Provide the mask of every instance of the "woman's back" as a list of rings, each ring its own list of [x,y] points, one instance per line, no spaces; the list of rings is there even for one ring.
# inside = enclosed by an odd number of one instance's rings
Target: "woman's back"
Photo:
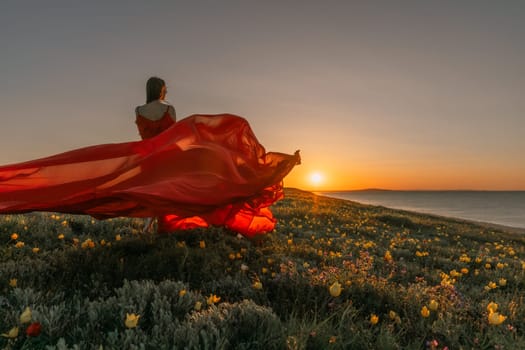
[[[136,113],[136,122],[139,133],[143,139],[154,137],[168,128],[173,125],[176,119],[176,115],[173,106],[161,100],[157,100],[137,107],[135,111]]]
[[[173,120],[177,119],[176,118],[174,107],[165,101],[156,100],[149,103],[136,107],[136,115],[140,115],[152,121],[155,121],[161,119],[167,111]]]

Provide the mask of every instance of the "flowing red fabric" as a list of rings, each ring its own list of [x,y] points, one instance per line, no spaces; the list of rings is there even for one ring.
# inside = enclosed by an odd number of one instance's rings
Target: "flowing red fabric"
[[[172,230],[221,225],[250,237],[274,229],[275,221],[268,207],[283,197],[282,180],[300,160],[298,152],[293,155],[266,151],[256,138],[246,120],[240,117],[228,114],[215,115],[194,115],[181,120],[154,137],[135,142],[91,146],[36,160],[0,167],[0,214],[48,211],[77,214],[88,214],[100,219],[122,216],[135,217],[169,216],[165,229]]]

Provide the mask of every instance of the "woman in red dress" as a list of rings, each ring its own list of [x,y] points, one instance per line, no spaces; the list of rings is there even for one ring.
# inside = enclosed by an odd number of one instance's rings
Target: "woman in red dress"
[[[283,197],[282,180],[300,160],[298,152],[293,155],[266,151],[257,140],[245,118],[229,114],[211,115],[193,115],[174,123],[175,112],[168,104],[152,101],[167,106],[162,115],[144,113],[150,110],[147,104],[137,108],[137,125],[143,141],[100,145],[78,149],[44,158],[0,167],[0,214],[22,213],[34,211],[50,211],[75,214],[87,214],[100,219],[122,216],[133,217],[160,217],[158,232],[168,232],[183,229],[213,225],[223,226],[249,237],[270,231],[276,223],[268,206]]]
[[[136,118],[135,122],[137,126],[140,135],[142,139],[152,138],[168,128],[176,122],[176,113],[174,108],[165,100],[167,92],[165,81],[157,77],[150,77],[146,84],[146,104],[136,107],[135,112]],[[158,226],[158,232],[166,232],[163,223],[167,220],[167,216],[157,218]],[[149,231],[153,223],[153,219],[149,217],[143,230],[145,232]]]
[[[146,88],[146,96],[147,94],[146,104],[136,107],[135,111],[137,128],[142,139],[152,138],[168,128],[176,122],[176,115],[175,110],[165,99],[167,92],[165,81],[157,77],[152,77],[147,81]]]

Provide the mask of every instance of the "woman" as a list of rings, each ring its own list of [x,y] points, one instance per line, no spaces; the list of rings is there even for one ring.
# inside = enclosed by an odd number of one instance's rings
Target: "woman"
[[[142,139],[149,139],[157,135],[168,128],[176,122],[176,116],[175,109],[165,100],[167,92],[165,81],[157,77],[150,77],[146,84],[146,104],[136,107],[135,111],[136,117],[136,124],[140,135]],[[144,227],[143,232],[149,231],[153,224],[153,218],[148,218]],[[159,228],[158,226],[159,233],[163,231],[162,223],[166,221],[166,217],[158,217]]]
[[[158,232],[172,232],[176,230],[213,225],[223,226],[248,237],[271,231],[276,223],[268,206],[283,197],[282,180],[300,160],[298,152],[293,155],[266,151],[258,141],[245,118],[229,114],[211,115],[193,115],[174,123],[175,110],[163,101],[166,94],[165,83],[156,77],[148,86],[148,103],[137,108],[137,126],[144,140],[133,142],[99,145],[78,149],[44,158],[0,167],[0,215],[36,211],[49,211],[76,214],[87,214],[99,219],[122,216],[129,217],[160,217]]]
[[[150,77],[146,84],[146,96],[147,94],[146,104],[136,107],[135,111],[136,115],[136,122],[140,135],[143,139],[147,139],[156,136],[176,122],[176,115],[175,110],[165,99],[167,92],[165,81],[157,77]]]

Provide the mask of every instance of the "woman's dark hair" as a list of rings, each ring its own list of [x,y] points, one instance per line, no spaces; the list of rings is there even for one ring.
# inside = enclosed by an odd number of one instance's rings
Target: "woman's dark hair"
[[[165,86],[165,81],[160,78],[156,77],[152,77],[150,78],[149,78],[146,84],[146,92],[147,98],[146,103],[150,103],[151,102],[159,99],[161,94],[162,87]]]

